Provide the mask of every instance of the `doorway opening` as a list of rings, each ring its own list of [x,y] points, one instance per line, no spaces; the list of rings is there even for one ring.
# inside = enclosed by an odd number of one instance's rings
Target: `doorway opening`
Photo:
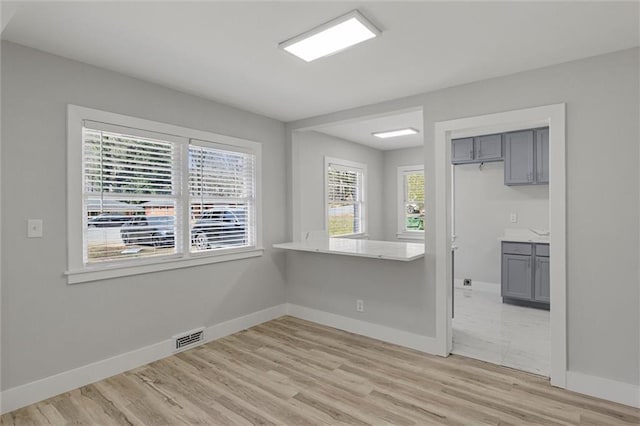
[[[452,316],[452,353],[549,377],[550,370],[549,227],[548,146],[548,127],[500,133],[481,133],[452,139],[452,163],[451,168],[453,297]]]
[[[438,225],[436,230],[436,324],[438,345],[442,354],[449,355],[454,347],[454,336],[452,316],[454,299],[453,270],[454,265],[452,253],[454,229],[452,193],[454,177],[450,168],[452,156],[451,140],[478,135],[505,133],[525,129],[548,128],[549,153],[548,222],[549,295],[552,302],[549,313],[550,349],[550,362],[548,366],[548,374],[554,386],[566,387],[566,190],[565,157],[565,104],[559,104],[435,123],[435,150],[436,204],[435,221]],[[531,256],[535,256],[537,247],[530,245]],[[542,247],[539,254],[544,254]]]

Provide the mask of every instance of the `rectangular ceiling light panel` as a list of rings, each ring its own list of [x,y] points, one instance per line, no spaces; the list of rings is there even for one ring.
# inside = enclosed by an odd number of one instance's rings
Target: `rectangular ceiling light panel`
[[[389,138],[410,135],[417,134],[418,130],[411,128],[404,128],[406,129],[401,129],[389,131],[378,132],[372,133],[373,136],[384,139]]]
[[[378,36],[381,32],[362,15],[356,10],[351,12],[295,37],[279,44],[280,48],[308,62],[315,60],[322,57],[331,55],[362,42]]]

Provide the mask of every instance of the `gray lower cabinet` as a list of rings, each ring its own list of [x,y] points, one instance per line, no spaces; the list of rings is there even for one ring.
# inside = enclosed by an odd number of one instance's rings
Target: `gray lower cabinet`
[[[534,286],[534,300],[538,302],[549,303],[550,301],[550,281],[549,258],[536,256],[535,261],[535,270],[534,275],[535,279]]]
[[[505,133],[505,154],[504,185],[522,185],[545,184],[549,184],[549,129],[546,128]]]
[[[502,297],[527,300],[531,300],[531,290],[532,286],[531,280],[532,276],[531,269],[531,255],[503,254],[502,259]]]
[[[550,280],[548,244],[523,243],[519,242],[502,242],[502,273],[501,294],[504,301],[518,301],[537,306],[547,307],[550,302]]]
[[[454,139],[451,142],[451,160],[452,164],[478,163],[485,162],[499,161],[503,160],[502,139],[502,134],[494,134],[474,137]]]

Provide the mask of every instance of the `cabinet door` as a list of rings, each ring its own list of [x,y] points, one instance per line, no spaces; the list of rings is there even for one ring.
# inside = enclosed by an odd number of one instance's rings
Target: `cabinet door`
[[[532,292],[532,273],[531,264],[533,256],[508,254],[503,254],[502,259],[502,297],[526,300],[531,300],[533,295]]]
[[[472,161],[474,152],[473,145],[473,138],[464,138],[460,139],[453,139],[451,147],[451,159],[452,163],[460,163]]]
[[[535,140],[536,148],[536,183],[540,183],[542,184],[549,183],[549,128],[537,130],[535,131],[536,141]]]
[[[535,257],[534,300],[536,301],[548,303],[550,302],[550,280],[549,257]]]
[[[489,135],[477,137],[474,138],[474,143],[475,161],[494,161],[502,159],[502,135],[498,134],[494,135]]]
[[[514,185],[531,184],[534,180],[534,133],[532,129],[527,131],[508,133],[505,136],[505,169],[504,181],[505,185]]]

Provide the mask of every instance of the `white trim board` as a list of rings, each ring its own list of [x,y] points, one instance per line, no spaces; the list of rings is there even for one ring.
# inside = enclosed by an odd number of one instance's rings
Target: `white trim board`
[[[1,397],[2,404],[0,411],[3,414],[17,409],[78,388],[150,363],[177,353],[173,348],[174,341],[170,338],[160,342],[51,376],[3,391]],[[282,304],[227,321],[205,328],[203,344],[226,336],[285,315],[286,311],[286,305]],[[187,350],[193,347],[184,348]]]
[[[286,313],[291,316],[356,334],[364,336],[431,354],[437,354],[437,343],[435,338],[389,327],[339,315],[294,304],[286,303]]]
[[[434,135],[435,139],[435,222],[436,304],[436,330],[438,346],[438,354],[445,356],[449,354],[452,348],[451,307],[451,237],[452,233],[451,214],[452,204],[450,200],[452,183],[450,142],[453,135],[472,134],[490,129],[497,132],[543,126],[549,126],[550,183],[549,188],[549,205],[551,300],[550,320],[551,346],[551,383],[555,386],[566,388],[567,354],[566,283],[566,148],[565,115],[566,105],[564,103],[439,122],[435,123]]]
[[[640,385],[635,385],[572,371],[567,371],[566,376],[566,388],[572,391],[591,396],[635,407],[640,409]]]

